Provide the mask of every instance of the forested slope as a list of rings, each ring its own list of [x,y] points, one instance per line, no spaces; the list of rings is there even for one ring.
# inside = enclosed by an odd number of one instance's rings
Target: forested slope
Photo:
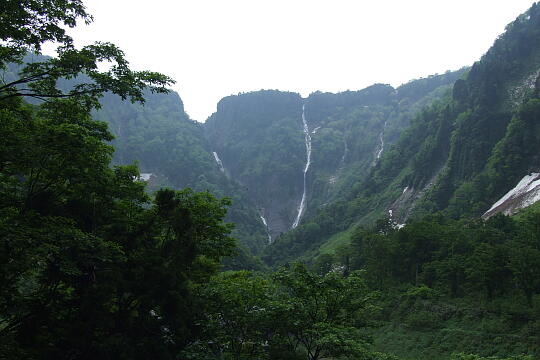
[[[409,124],[414,113],[425,104],[439,98],[449,91],[452,83],[464,73],[465,69],[412,81],[396,89],[388,85],[377,84],[358,91],[349,91],[337,94],[316,92],[303,100],[298,94],[278,91],[261,91],[231,96],[221,100],[215,113],[203,125],[212,150],[221,161],[228,177],[242,184],[267,224],[272,241],[291,230],[298,214],[304,188],[302,179],[306,164],[306,140],[302,120],[304,115],[310,139],[310,165],[307,172],[305,185],[306,209],[301,215],[301,223],[314,216],[318,210],[330,203],[342,199],[354,183],[358,182],[368,174],[370,169]]]
[[[456,82],[452,96],[424,111],[396,146],[373,172],[368,181],[356,188],[355,198],[371,198],[365,194],[376,193],[371,199],[393,190],[396,195],[407,188],[400,196],[393,196],[397,206],[386,203],[388,209],[393,208],[399,219],[405,220],[410,213],[411,205],[419,213],[444,210],[452,217],[479,216],[525,175],[538,169],[538,146],[535,107],[538,90],[536,86],[540,63],[538,34],[540,30],[540,14],[536,5],[507,27],[507,31],[496,40],[493,46],[480,61],[474,64],[466,78]],[[418,202],[414,201],[405,207],[397,204],[407,202],[407,198],[421,197]]]
[[[123,52],[113,44],[98,43],[77,50],[64,28],[92,20],[81,0],[11,1],[0,2],[0,68],[6,75],[0,79],[0,230],[0,358],[13,359],[335,359],[393,360],[406,359],[477,360],[531,360],[540,356],[540,202],[510,217],[485,210],[502,195],[530,193],[525,206],[540,194],[539,146],[540,142],[540,13],[537,4],[517,19],[473,68],[415,80],[396,89],[382,84],[338,94],[315,93],[303,100],[297,93],[262,91],[224,98],[206,126],[188,120],[178,95],[167,89],[174,81],[161,73],[131,70]],[[237,222],[236,236],[255,253],[263,247],[262,258],[277,269],[223,271],[228,268],[263,269],[246,251],[231,259],[238,244],[231,235],[233,225],[225,223],[230,201],[211,194],[233,195],[228,218]],[[61,43],[57,57],[28,62],[24,56],[51,40]],[[307,211],[296,213],[301,226],[276,237],[273,222],[288,230],[297,204],[307,205]],[[104,62],[112,66],[104,73],[98,65]],[[177,191],[160,186],[197,188]],[[267,234],[265,215],[271,221]]]
[[[278,242],[267,254],[267,261],[273,262],[280,258],[288,259],[308,251],[317,251],[318,246],[334,235],[360,224],[369,224],[391,212],[394,220],[401,224],[408,219],[440,211],[453,218],[480,216],[498,199],[517,184],[522,177],[539,170],[538,155],[538,76],[540,68],[540,12],[535,4],[528,12],[518,17],[496,41],[491,49],[461,79],[457,79],[452,91],[428,104],[418,112],[394,145],[384,152],[363,180],[355,182],[344,196],[317,212],[310,223],[282,238],[283,251]],[[284,248],[297,248],[292,257]],[[343,234],[345,241],[350,232]]]
[[[149,190],[153,191],[163,187],[179,189],[189,187],[197,191],[208,191],[218,197],[228,197],[233,200],[227,215],[227,221],[235,224],[234,236],[255,255],[268,243],[266,230],[253,204],[242,187],[229,179],[222,173],[211,152],[211,147],[205,137],[202,124],[192,121],[184,111],[182,102],[178,94],[173,92],[169,94],[146,94],[145,105],[130,103],[108,93],[100,100],[101,108],[93,113],[94,119],[108,122],[111,132],[116,136],[112,143],[115,148],[113,160],[116,164],[125,164],[138,163],[142,173],[152,174],[149,179]],[[246,263],[248,267],[253,265]]]

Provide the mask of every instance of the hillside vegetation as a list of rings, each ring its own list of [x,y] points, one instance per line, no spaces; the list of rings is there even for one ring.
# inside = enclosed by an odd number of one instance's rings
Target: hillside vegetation
[[[531,198],[516,205],[527,205],[540,197],[540,10],[537,4],[511,23],[486,54],[472,67],[412,81],[397,88],[382,84],[336,94],[316,92],[305,98],[290,92],[263,90],[223,98],[205,125],[189,120],[179,95],[167,89],[174,81],[161,73],[131,70],[123,52],[113,44],[97,43],[77,50],[65,29],[92,20],[81,0],[7,1],[0,6],[0,139],[0,292],[0,359],[207,359],[498,360],[532,360],[540,357],[540,202],[509,216],[487,209],[524,178]],[[61,44],[55,58],[41,56],[41,46],[51,40]],[[113,66],[101,72],[102,62]]]

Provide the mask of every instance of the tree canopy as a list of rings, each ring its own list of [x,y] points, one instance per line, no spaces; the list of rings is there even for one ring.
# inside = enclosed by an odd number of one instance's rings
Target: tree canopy
[[[0,86],[0,197],[0,357],[11,359],[114,359],[173,358],[191,341],[196,338],[198,304],[192,290],[194,284],[205,282],[218,268],[222,257],[230,254],[234,246],[230,226],[223,223],[228,201],[217,199],[208,193],[196,193],[188,189],[182,191],[160,190],[151,198],[147,195],[136,166],[111,166],[112,148],[108,143],[113,138],[105,123],[93,120],[90,111],[99,106],[98,99],[107,91],[135,101],[143,101],[143,91],[166,92],[171,80],[162,74],[146,71],[132,72],[121,50],[112,44],[97,43],[77,50],[62,26],[74,26],[77,20],[91,21],[81,1],[5,1],[0,5],[1,23],[0,68],[7,69],[11,62],[20,62],[19,71]],[[36,62],[22,64],[24,57],[29,51],[39,52],[42,44],[50,39],[60,43],[58,58],[41,58]],[[73,87],[65,92],[56,86],[60,80],[72,80]],[[111,63],[108,71],[98,70],[101,62]],[[30,98],[40,99],[36,104],[25,102]]]

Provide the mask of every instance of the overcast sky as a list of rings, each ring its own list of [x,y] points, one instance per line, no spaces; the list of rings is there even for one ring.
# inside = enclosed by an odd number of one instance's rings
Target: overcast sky
[[[191,118],[203,122],[216,108],[217,103],[223,96],[261,89],[275,89],[299,92],[303,97],[316,90],[335,92],[361,89],[374,83],[387,83],[397,86],[410,80],[470,65],[484,54],[507,24],[534,4],[532,0],[229,0],[89,0],[85,3],[96,21],[87,27],[83,23],[71,33],[78,46],[100,40],[113,42],[124,50],[134,69],[159,71],[173,77],[178,83],[173,87],[180,95]]]

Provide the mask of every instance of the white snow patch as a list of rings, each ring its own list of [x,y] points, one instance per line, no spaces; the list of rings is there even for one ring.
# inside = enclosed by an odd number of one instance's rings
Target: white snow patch
[[[140,176],[138,177],[138,181],[147,181],[145,182],[149,181],[152,176],[155,176],[151,173],[140,173]]]
[[[531,174],[524,176],[517,185],[494,204],[489,210],[484,213],[482,217],[487,218],[497,213],[502,211],[504,214],[509,215],[514,213],[518,210],[533,204],[540,200],[540,173],[531,173]]]

